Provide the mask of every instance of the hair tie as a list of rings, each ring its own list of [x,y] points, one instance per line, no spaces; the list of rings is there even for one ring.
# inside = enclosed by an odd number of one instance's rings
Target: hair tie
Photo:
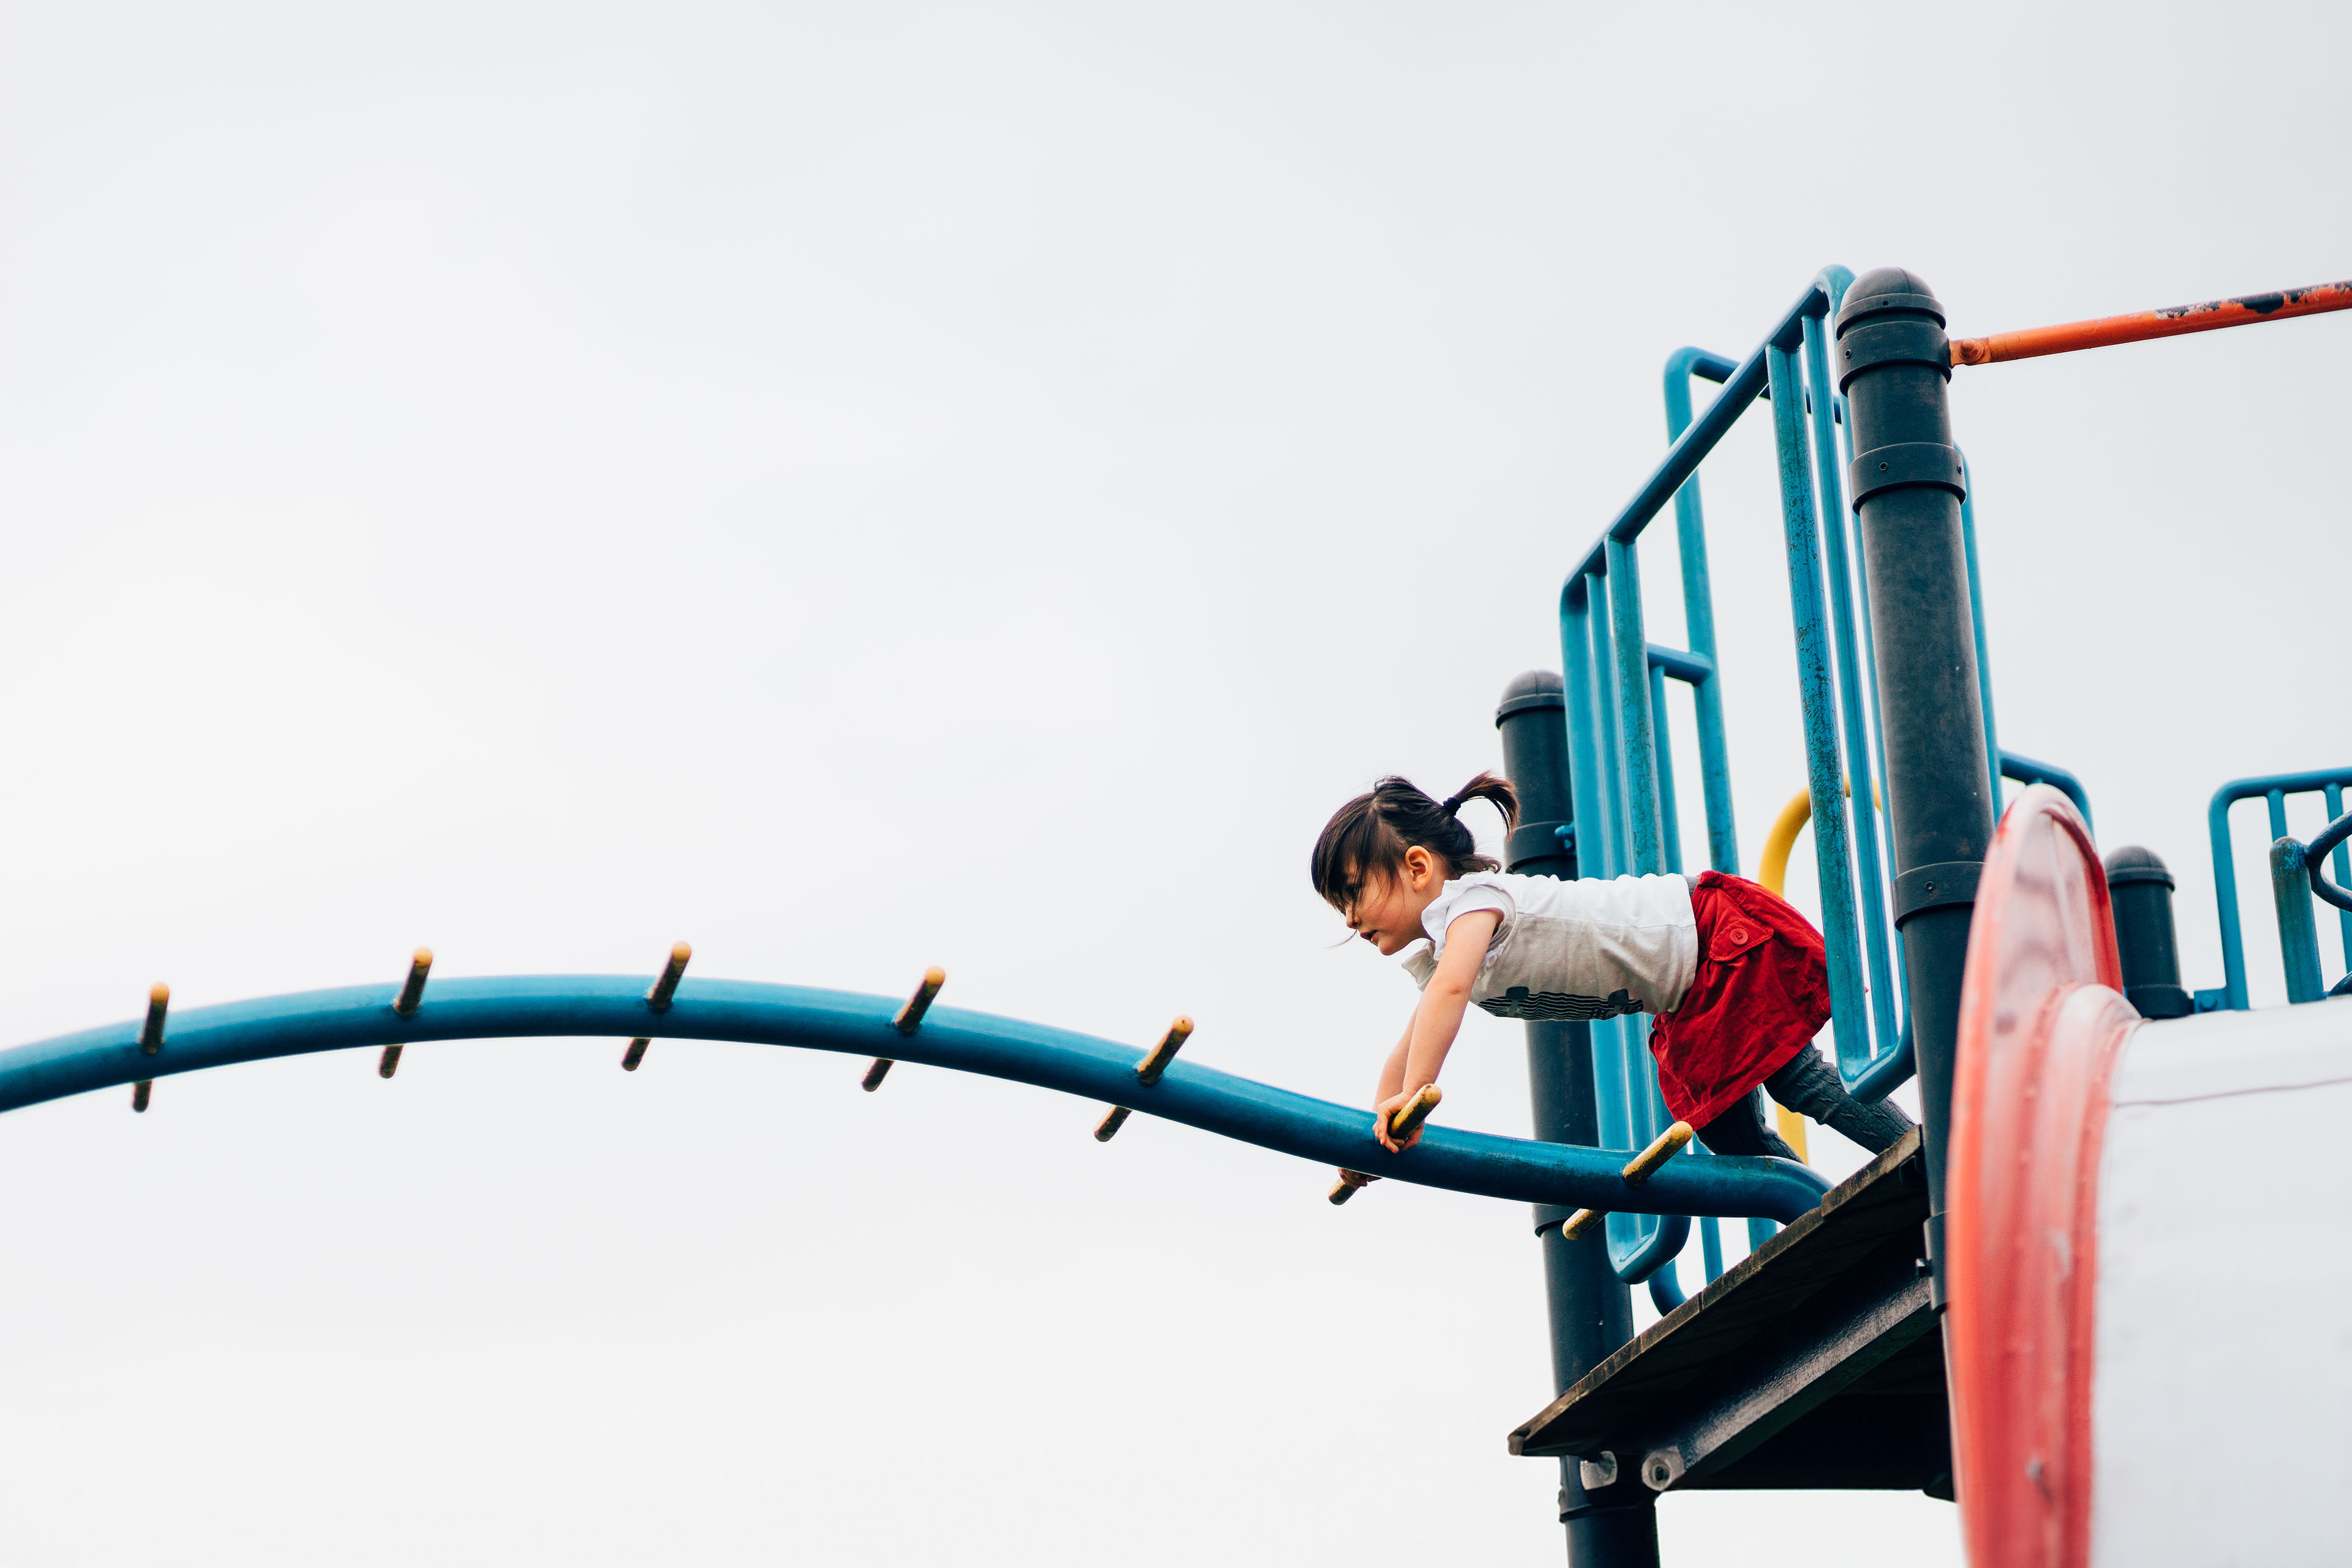
[[[1460,807],[1471,797],[1466,793],[1448,797],[1441,805],[1441,814],[1448,817],[1453,817],[1457,814]]]

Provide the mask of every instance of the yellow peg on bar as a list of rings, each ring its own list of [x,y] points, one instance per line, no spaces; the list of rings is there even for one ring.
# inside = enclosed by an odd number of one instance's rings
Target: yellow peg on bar
[[[903,1036],[913,1036],[943,985],[946,976],[944,970],[933,965],[926,971],[919,985],[892,1020],[893,1027]]]
[[[1631,1185],[1642,1185],[1660,1166],[1691,1142],[1696,1131],[1689,1123],[1678,1120],[1640,1153],[1622,1168],[1621,1175]],[[1594,1223],[1604,1216],[1607,1210],[1580,1209],[1563,1223],[1560,1233],[1565,1239],[1576,1240]]]
[[[159,1053],[164,1042],[165,1023],[170,994],[169,984],[158,982],[151,989],[149,1006],[139,1039],[139,1045],[142,1054],[152,1055]]]
[[[152,1080],[140,1080],[135,1083],[131,1107],[134,1112],[143,1113],[148,1110],[152,1095]]]
[[[1160,1039],[1137,1066],[1136,1072],[1139,1080],[1147,1086],[1157,1084],[1195,1027],[1190,1016],[1179,1016]],[[1097,1141],[1107,1142],[1117,1133],[1132,1113],[1130,1107],[1113,1106],[1097,1125],[1094,1134]]]
[[[946,975],[942,968],[932,966],[926,971],[921,982],[892,1020],[893,1027],[903,1036],[911,1036],[916,1033],[925,1015],[943,986]],[[894,1059],[877,1058],[869,1066],[861,1081],[861,1088],[869,1092],[877,1089],[895,1063]]]
[[[413,953],[411,969],[392,1007],[396,1016],[403,1018],[413,1017],[419,1010],[434,955],[429,948],[420,947]],[[383,1047],[378,1070],[381,1078],[390,1080],[395,1074],[404,1047],[399,1042]]]
[[[394,1014],[403,1018],[413,1017],[420,1007],[426,982],[434,959],[430,948],[420,947],[413,953],[412,965],[394,1006]]]
[[[691,946],[683,941],[674,944],[664,970],[655,982],[646,999],[649,1007],[657,1012],[666,1011],[671,1006],[675,994],[692,955]]]
[[[1339,1182],[1328,1193],[1328,1201],[1335,1206],[1346,1204],[1359,1189],[1381,1178],[1343,1168],[1339,1171]]]
[[[689,943],[680,942],[674,944],[666,966],[648,992],[646,1000],[650,1009],[658,1012],[668,1010],[692,953]],[[650,1044],[650,1037],[638,1037],[630,1041],[621,1063],[624,1070],[633,1072],[638,1068]]]
[[[1180,1016],[1173,1021],[1165,1034],[1136,1068],[1139,1079],[1146,1085],[1157,1084],[1195,1027],[1190,1016]]]
[[[1419,1130],[1443,1099],[1443,1091],[1434,1084],[1423,1085],[1412,1100],[1390,1114],[1389,1126],[1391,1138],[1402,1139]],[[1361,1187],[1381,1178],[1363,1173],[1341,1168],[1339,1182],[1328,1194],[1328,1201],[1336,1206],[1346,1204]]]
[[[1695,1135],[1695,1130],[1687,1121],[1677,1121],[1633,1160],[1622,1167],[1622,1174],[1628,1184],[1636,1186],[1643,1184],[1654,1172],[1689,1143]]]
[[[1409,1102],[1391,1114],[1390,1131],[1391,1139],[1402,1140],[1420,1129],[1443,1099],[1443,1091],[1433,1082],[1423,1086]]]

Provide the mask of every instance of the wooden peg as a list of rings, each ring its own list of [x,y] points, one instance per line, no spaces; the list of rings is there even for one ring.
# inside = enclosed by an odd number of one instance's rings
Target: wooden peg
[[[649,1007],[657,1012],[666,1011],[671,1006],[675,994],[692,955],[691,946],[683,941],[674,944],[666,965],[649,991],[646,999]]]
[[[916,1033],[924,1016],[943,986],[946,976],[944,970],[933,965],[926,971],[919,985],[892,1020],[893,1026],[903,1036],[911,1036]]]
[[[1689,1143],[1695,1136],[1695,1130],[1687,1121],[1676,1121],[1643,1151],[1622,1167],[1622,1173],[1627,1184],[1637,1186],[1645,1183],[1652,1173]]]
[[[1131,1114],[1131,1108],[1114,1106],[1106,1114],[1095,1131],[1094,1136],[1097,1142],[1108,1142],[1121,1128]]]
[[[434,959],[430,948],[419,947],[414,952],[410,970],[394,1005],[394,1014],[403,1018],[413,1017],[420,1007],[427,979]]]
[[[152,1097],[152,1080],[139,1080],[134,1085],[131,1107],[134,1112],[142,1113],[148,1110]]]
[[[413,1017],[419,1010],[434,958],[430,948],[419,947],[414,952],[411,967],[393,1006],[395,1016],[404,1019]],[[396,1072],[404,1049],[402,1043],[385,1045],[381,1054],[378,1069],[380,1078],[391,1079]]]
[[[1157,1084],[1195,1027],[1190,1016],[1180,1016],[1171,1024],[1163,1037],[1137,1067],[1137,1076],[1146,1085]]]
[[[689,943],[680,942],[674,944],[664,969],[648,991],[646,1000],[650,1010],[662,1013],[669,1008],[692,953]],[[650,1036],[631,1038],[621,1062],[624,1071],[637,1071],[650,1044]]]
[[[943,986],[946,976],[943,969],[933,965],[927,970],[919,986],[894,1016],[892,1025],[903,1037],[916,1034],[925,1015]],[[870,1064],[861,1080],[861,1088],[869,1092],[878,1089],[896,1060],[877,1058]]]
[[[1391,1115],[1390,1125],[1391,1137],[1400,1141],[1420,1129],[1443,1099],[1443,1091],[1433,1082],[1423,1086],[1407,1104],[1399,1108]]]
[[[150,1002],[138,1043],[142,1053],[152,1056],[159,1053],[164,1042],[166,1016],[170,995],[170,986],[158,981],[151,989]]]
[[[1343,1168],[1339,1171],[1339,1181],[1328,1195],[1328,1201],[1335,1206],[1344,1205],[1361,1188],[1381,1178],[1356,1171]]]

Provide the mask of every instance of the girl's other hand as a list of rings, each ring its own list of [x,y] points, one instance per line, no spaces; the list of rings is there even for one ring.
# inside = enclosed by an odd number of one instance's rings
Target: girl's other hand
[[[1416,1145],[1421,1139],[1423,1128],[1416,1128],[1401,1142],[1393,1138],[1391,1131],[1391,1119],[1396,1111],[1412,1101],[1413,1095],[1404,1092],[1400,1092],[1380,1101],[1375,1110],[1376,1121],[1375,1139],[1390,1152],[1401,1152]]]

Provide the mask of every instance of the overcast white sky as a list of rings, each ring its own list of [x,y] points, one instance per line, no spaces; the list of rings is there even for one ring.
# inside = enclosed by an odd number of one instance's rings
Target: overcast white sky
[[[1683,342],[1740,355],[1822,263],[1915,267],[1969,334],[2352,276],[2343,7],[1927,7],[1272,5],[34,6],[0,9],[0,1039],[128,1017],[157,978],[184,1005],[395,976],[419,942],[452,973],[650,971],[674,939],[696,943],[695,973],[897,993],[941,963],[953,1002],[1142,1042],[1185,1010],[1199,1059],[1312,1093],[1360,1100],[1412,988],[1339,932],[1303,876],[1311,835],[1340,799],[1392,769],[1442,790],[1497,760],[1492,704],[1517,670],[1554,665],[1558,578],[1663,449],[1658,367]],[[20,1563],[1559,1562],[1551,1464],[1507,1458],[1504,1435],[1549,1397],[1538,1265],[1524,1208],[1388,1184],[1334,1212],[1322,1170],[1140,1117],[1105,1148],[1088,1103],[908,1067],[869,1098],[850,1059],[662,1042],[635,1076],[593,1040],[416,1047],[389,1085],[358,1052],[163,1080],[143,1119],[114,1090],[11,1114],[0,1132],[0,1543]],[[2340,597],[2352,571],[2341,474],[2352,316],[1959,373],[1954,418],[1976,471],[2002,739],[2086,779],[2104,842],[2154,846],[2178,870],[2189,984],[2220,984],[2202,806],[2225,777],[2352,762]],[[1753,419],[1706,469],[1745,867],[1803,771],[1767,430]],[[1957,1563],[1952,1511],[1917,1497],[1670,1497],[1670,1563]],[[1517,1134],[1528,1121],[1517,1028],[1475,1017],[1447,1078],[1450,1121]],[[2257,999],[2282,998],[2252,807],[2239,835]],[[1649,572],[1654,636],[1681,638],[1665,546]]]

